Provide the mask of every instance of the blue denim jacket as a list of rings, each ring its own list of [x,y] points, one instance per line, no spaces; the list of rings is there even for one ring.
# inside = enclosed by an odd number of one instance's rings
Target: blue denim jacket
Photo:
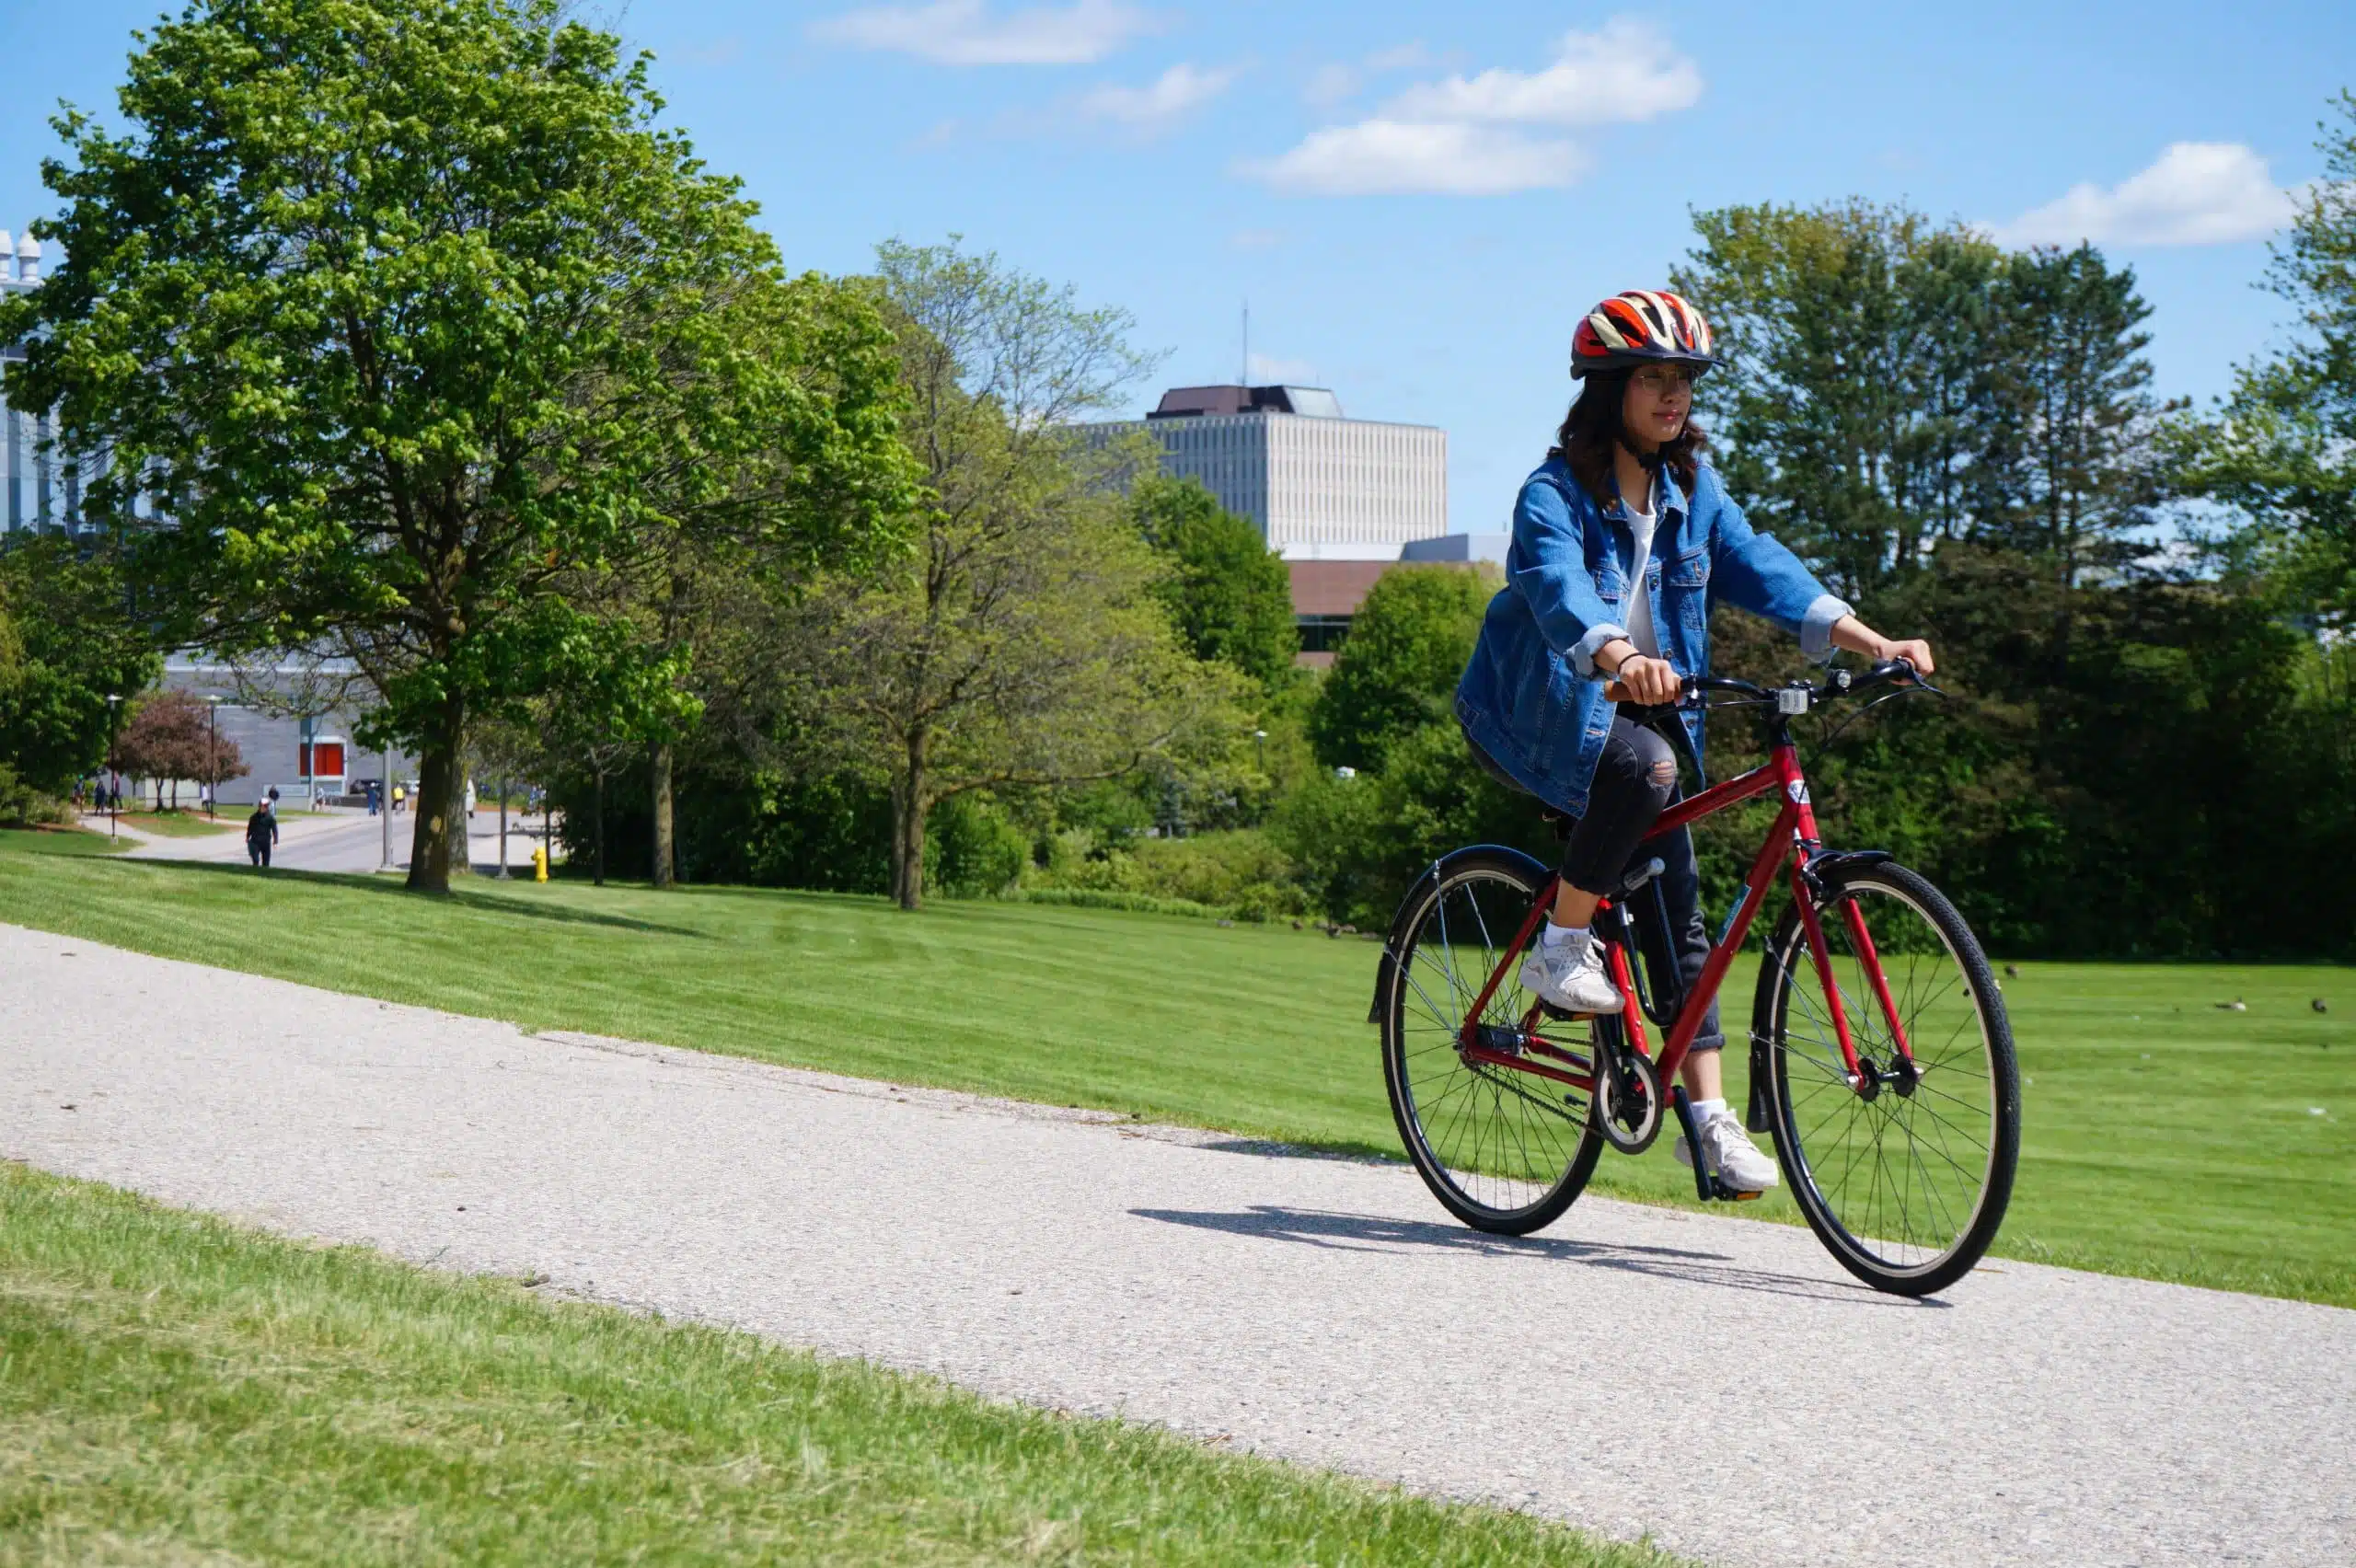
[[[1623,607],[1634,567],[1634,542],[1622,501],[1600,508],[1558,457],[1551,457],[1526,480],[1516,505],[1505,587],[1494,596],[1457,693],[1454,709],[1469,736],[1526,789],[1562,812],[1580,816],[1615,712],[1594,656],[1609,640],[1627,636]],[[1707,674],[1709,610],[1720,598],[1796,633],[1808,658],[1830,658],[1831,626],[1852,607],[1830,593],[1785,546],[1752,529],[1712,467],[1703,466],[1690,502],[1667,474],[1662,475],[1659,522],[1642,577],[1662,652],[1680,674]],[[1684,717],[1697,758],[1703,747],[1702,715]]]

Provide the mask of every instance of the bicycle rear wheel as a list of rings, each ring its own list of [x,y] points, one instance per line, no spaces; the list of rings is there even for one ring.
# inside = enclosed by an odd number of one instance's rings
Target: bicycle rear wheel
[[[1784,913],[1761,965],[1752,1028],[1764,1051],[1779,1162],[1807,1222],[1844,1267],[1877,1289],[1915,1297],[1943,1289],[1975,1266],[2001,1226],[2013,1183],[2019,1142],[2019,1090],[2012,1039],[2001,994],[1975,937],[1944,895],[1919,875],[1887,862],[1831,871],[1827,899],[1818,912],[1832,974],[1860,1065],[1853,1081],[1796,905]],[[1842,905],[1853,900],[1871,948],[1857,943]],[[1867,954],[1877,960],[1891,1006],[1885,1009]],[[1890,1013],[1904,1032],[1911,1066],[1892,1036]]]
[[[1392,926],[1376,1011],[1381,1028],[1386,1084],[1400,1136],[1419,1173],[1442,1205],[1469,1227],[1494,1233],[1525,1235],[1558,1219],[1584,1188],[1603,1145],[1590,1126],[1588,1092],[1535,1074],[1465,1061],[1458,1047],[1465,1015],[1519,930],[1548,877],[1541,863],[1516,850],[1484,846],[1452,854],[1410,893]],[[1534,1003],[1511,969],[1481,1014],[1481,1022],[1511,1030]]]

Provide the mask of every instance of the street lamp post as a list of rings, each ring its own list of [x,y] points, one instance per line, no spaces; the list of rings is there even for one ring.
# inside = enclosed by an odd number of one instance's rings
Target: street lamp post
[[[390,871],[395,869],[390,858],[392,790],[391,756],[388,742],[380,751],[379,810],[381,846],[379,872]]]
[[[497,875],[500,880],[509,880],[511,876],[508,861],[508,796],[509,781],[502,777],[499,784],[500,798],[499,854],[500,864]]]
[[[208,756],[206,788],[207,820],[217,820],[217,710],[222,698],[219,695],[209,695],[205,699],[208,705]]]
[[[119,813],[120,775],[115,757],[120,704],[121,700],[120,694],[109,694],[107,699],[110,709],[110,743],[108,750],[109,770],[113,776],[110,784],[110,840],[119,837]]]
[[[1258,769],[1265,777],[1265,744],[1267,735],[1265,729],[1255,729],[1253,732],[1258,755]]]

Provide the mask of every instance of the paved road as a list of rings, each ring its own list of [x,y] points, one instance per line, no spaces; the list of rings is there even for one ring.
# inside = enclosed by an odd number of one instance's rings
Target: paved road
[[[318,814],[286,814],[281,821],[281,839],[273,853],[274,867],[314,871],[364,872],[377,870],[384,852],[384,820],[355,810]],[[241,831],[183,838],[140,836],[126,818],[121,832],[141,841],[138,847],[126,852],[133,858],[243,863],[248,858]],[[479,813],[470,823],[469,853],[472,866],[496,868],[501,859],[496,813]],[[511,817],[506,859],[512,869],[529,870],[533,848],[541,841],[539,818]],[[392,865],[407,870],[415,819],[404,813],[390,820]],[[84,817],[85,825],[105,832],[108,819],[102,814]],[[223,818],[242,824],[247,811],[230,807]]]
[[[0,1153],[297,1233],[361,1240],[454,1269],[549,1273],[557,1289],[724,1323],[1064,1408],[1155,1420],[1213,1441],[1526,1507],[1732,1564],[2317,1564],[2356,1562],[2356,1312],[2002,1262],[1926,1306],[1877,1296],[1849,1282],[1803,1230],[1588,1199],[1543,1239],[1495,1241],[1449,1225],[1403,1168],[1293,1156],[1233,1140],[611,1042],[549,1035],[203,969],[0,925]],[[1685,1337],[1648,1355],[1637,1335],[1666,1326]]]

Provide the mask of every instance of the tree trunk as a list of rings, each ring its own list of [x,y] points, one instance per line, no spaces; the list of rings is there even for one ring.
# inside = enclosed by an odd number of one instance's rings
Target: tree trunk
[[[652,758],[653,835],[653,883],[657,890],[672,887],[676,879],[674,801],[673,781],[675,756],[674,748],[667,743],[654,746]]]
[[[906,768],[893,785],[892,894],[896,904],[903,910],[914,912],[921,907],[926,813],[925,786],[926,738],[920,732],[907,741]]]
[[[406,885],[411,891],[449,892],[453,860],[451,841],[454,832],[464,844],[464,767],[461,743],[465,720],[464,699],[454,695],[443,699],[421,755],[410,867]]]
[[[601,888],[605,885],[606,865],[606,775],[601,767],[595,774],[593,873],[593,885]]]

